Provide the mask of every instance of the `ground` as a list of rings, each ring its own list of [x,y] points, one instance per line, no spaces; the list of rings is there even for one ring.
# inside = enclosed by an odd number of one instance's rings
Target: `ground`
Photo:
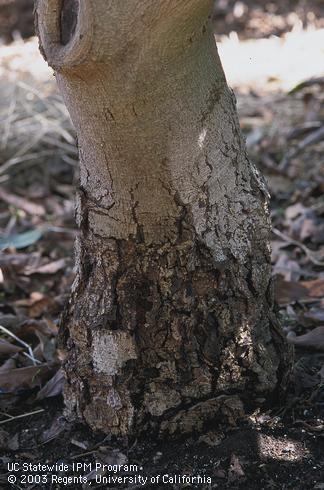
[[[213,484],[201,483],[196,488],[289,489],[324,489],[324,251],[323,84],[323,37],[320,1],[313,3],[316,21],[306,30],[296,21],[291,32],[278,38],[244,40],[252,35],[259,38],[268,34],[263,24],[255,34],[242,24],[237,35],[220,36],[219,50],[229,82],[235,90],[242,129],[246,137],[249,154],[266,176],[272,196],[271,208],[273,225],[272,248],[276,295],[283,328],[290,342],[295,345],[294,369],[286,399],[269,401],[256,412],[247,414],[238,427],[209,426],[205,434],[194,434],[191,439],[172,441],[123,440],[118,442],[80,426],[68,424],[63,415],[61,363],[63,355],[56,343],[59,318],[73,279],[73,243],[76,233],[73,214],[73,184],[77,177],[77,157],[73,129],[50,72],[38,54],[36,40],[1,46],[0,89],[3,96],[0,102],[0,226],[2,233],[0,263],[0,441],[1,459],[0,488],[26,488],[63,489],[67,485],[52,480],[50,471],[47,483],[38,483],[33,476],[40,471],[30,471],[29,481],[25,481],[26,474],[9,468],[14,463],[50,464],[56,462],[69,465],[69,470],[58,475],[62,477],[71,474],[73,464],[84,463],[78,474],[88,477],[92,488],[108,488],[99,482],[107,473],[93,471],[95,463],[113,465],[138,464],[137,476],[180,475],[211,477]],[[195,488],[194,483],[147,483],[145,488]],[[141,481],[117,486],[112,482],[109,488],[142,488]],[[116,476],[136,477],[123,468]],[[74,483],[67,488],[83,488],[83,483]],[[8,475],[18,478],[10,487]],[[281,10],[290,3],[283,2]]]
[[[107,488],[98,482],[102,476],[100,471],[93,471],[96,463],[112,465],[138,464],[138,472],[119,471],[118,475],[127,476],[142,475],[150,478],[159,475],[209,476],[212,480],[212,484],[189,484],[185,485],[169,484],[162,485],[146,484],[145,488],[164,488],[168,489],[191,488],[271,489],[303,489],[324,488],[319,484],[324,481],[323,455],[324,441],[321,433],[303,427],[302,422],[294,424],[274,416],[256,415],[248,420],[240,427],[210,429],[208,433],[183,441],[160,442],[132,441],[115,444],[108,438],[93,434],[81,427],[68,427],[58,416],[57,410],[60,406],[47,404],[45,413],[34,424],[31,420],[15,424],[12,431],[20,434],[21,451],[16,451],[16,459],[12,457],[12,451],[2,458],[6,461],[22,462],[35,464],[59,461],[70,466],[70,470],[60,474],[65,476],[74,474],[87,475],[92,488]],[[4,486],[9,473],[17,476],[17,483],[23,480],[24,472],[4,471],[0,480]],[[112,484],[110,488],[142,488],[140,483],[125,486]],[[49,434],[45,432],[56,418],[55,428]],[[86,465],[77,471],[72,470],[72,463],[76,469],[77,462]],[[41,488],[35,484],[28,486],[21,485],[20,488]],[[47,485],[42,488],[64,488],[64,486]],[[75,485],[70,488],[88,488],[87,485]],[[59,473],[54,471],[49,473],[48,482],[52,481],[50,475]],[[30,475],[40,473],[30,471]]]
[[[261,38],[272,36],[279,36],[294,28],[298,22],[305,28],[310,25],[320,28],[324,26],[324,20],[322,15],[323,7],[321,0],[312,0],[312,2],[305,0],[260,0],[256,2],[255,0],[216,0],[214,16],[215,31],[217,35],[228,34],[232,32],[238,33],[240,39]]]

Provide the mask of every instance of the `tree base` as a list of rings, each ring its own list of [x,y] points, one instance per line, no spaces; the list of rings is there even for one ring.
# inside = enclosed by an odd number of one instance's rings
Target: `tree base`
[[[269,274],[270,264],[264,262],[265,253],[260,244],[256,245],[253,254],[244,264],[233,259],[217,264],[207,247],[197,240],[192,239],[193,234],[189,227],[181,226],[176,243],[148,246],[140,240],[111,240],[90,236],[77,243],[79,268],[71,300],[64,317],[61,337],[67,347],[65,400],[69,416],[85,422],[93,429],[120,436],[146,432],[173,435],[203,430],[206,423],[217,420],[231,423],[244,415],[244,403],[252,404],[284,388],[289,362],[288,348],[282,335],[273,318],[273,297]]]

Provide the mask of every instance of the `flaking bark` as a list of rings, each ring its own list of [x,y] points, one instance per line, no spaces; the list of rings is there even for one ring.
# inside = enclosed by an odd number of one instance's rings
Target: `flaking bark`
[[[81,174],[77,203],[77,218],[81,233],[76,243],[77,273],[70,301],[63,319],[61,333],[67,352],[65,401],[69,415],[84,421],[94,429],[118,435],[135,435],[149,430],[171,435],[201,430],[210,422],[225,421],[232,423],[244,414],[244,406],[283,390],[288,363],[286,346],[274,313],[269,246],[269,218],[266,186],[247,156],[238,123],[234,97],[225,80],[209,21],[213,5],[209,0],[117,1],[89,0],[78,3],[73,17],[63,10],[70,5],[53,0],[47,2],[39,0],[36,11],[42,52],[54,68],[59,85],[78,134]]]

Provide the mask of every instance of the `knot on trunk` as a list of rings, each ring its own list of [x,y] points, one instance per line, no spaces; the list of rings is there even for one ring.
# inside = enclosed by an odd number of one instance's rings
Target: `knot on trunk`
[[[92,44],[93,32],[92,11],[91,2],[87,1],[71,0],[36,0],[35,17],[36,31],[39,37],[41,51],[48,64],[56,70],[60,70],[66,68],[72,68],[85,62],[88,58]]]
[[[76,30],[79,8],[79,0],[63,0],[61,10],[60,28],[61,34],[61,44],[64,45],[68,44],[74,36]]]

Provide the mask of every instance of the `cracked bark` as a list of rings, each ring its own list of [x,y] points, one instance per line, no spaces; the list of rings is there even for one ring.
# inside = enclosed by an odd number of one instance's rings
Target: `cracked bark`
[[[247,157],[237,118],[234,95],[227,85],[218,56],[209,19],[213,3],[208,0],[75,1],[37,0],[36,15],[41,51],[55,71],[58,83],[78,134],[81,173],[77,204],[77,220],[82,233],[76,243],[77,273],[70,300],[62,321],[61,336],[67,352],[65,400],[69,416],[85,422],[94,429],[118,435],[134,435],[149,431],[167,435],[201,430],[212,421],[233,422],[244,413],[245,408],[284,389],[289,362],[287,348],[274,314],[269,247],[269,222],[267,191],[262,179]]]

